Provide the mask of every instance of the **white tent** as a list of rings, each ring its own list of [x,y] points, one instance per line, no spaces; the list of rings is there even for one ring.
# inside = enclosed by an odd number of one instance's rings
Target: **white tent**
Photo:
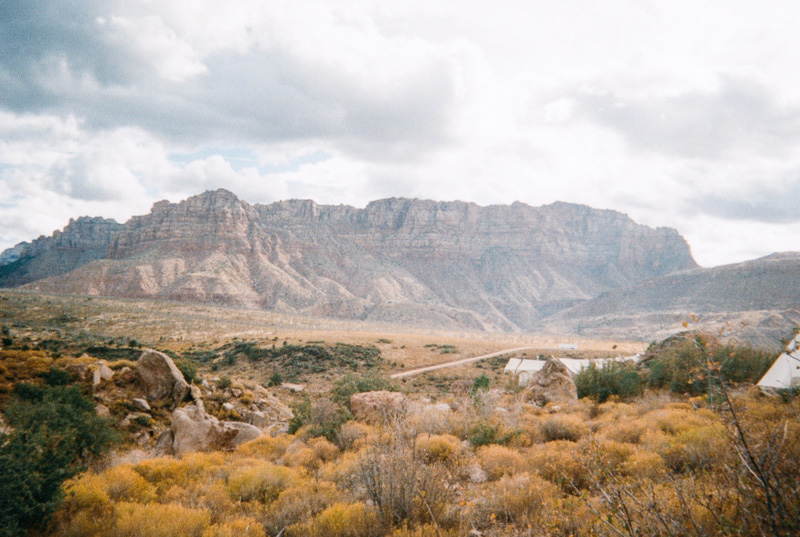
[[[784,353],[779,356],[771,367],[757,384],[761,387],[784,389],[794,387],[800,387],[800,335],[799,333],[787,347]]]
[[[520,385],[527,385],[532,375],[543,368],[546,362],[543,360],[511,358],[505,368],[503,373],[510,373],[518,377]],[[628,357],[620,357],[608,359],[585,359],[555,358],[564,364],[572,376],[576,375],[583,369],[594,363],[600,368],[604,363],[611,361],[622,361],[629,360],[638,361],[639,355]]]

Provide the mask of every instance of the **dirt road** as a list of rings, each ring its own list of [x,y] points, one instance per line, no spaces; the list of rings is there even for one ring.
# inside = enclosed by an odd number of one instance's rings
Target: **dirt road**
[[[519,347],[517,348],[507,349],[479,356],[457,360],[440,364],[418,368],[406,371],[395,373],[390,376],[392,379],[408,377],[435,370],[462,365],[471,363],[486,359],[522,351],[535,349],[539,347]]]

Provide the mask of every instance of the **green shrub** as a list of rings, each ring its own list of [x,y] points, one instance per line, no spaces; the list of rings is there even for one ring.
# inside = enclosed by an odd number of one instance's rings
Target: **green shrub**
[[[722,376],[726,381],[738,382],[758,382],[775,361],[775,354],[747,347],[724,346],[717,350],[713,355],[714,361],[720,363]]]
[[[71,382],[72,378],[71,374],[68,371],[51,366],[49,371],[44,373],[41,375],[49,386],[63,386],[67,385]]]
[[[489,390],[490,384],[490,379],[484,374],[482,374],[474,380],[471,390],[473,395],[480,391],[485,391]]]
[[[293,434],[303,427],[307,428],[309,436],[323,436],[330,441],[334,442],[342,425],[352,417],[348,410],[330,399],[325,398],[317,399],[313,401],[306,397],[299,403],[292,407],[293,416],[289,424],[289,433]]]
[[[217,380],[217,386],[218,388],[223,390],[231,387],[232,383],[231,379],[226,376],[222,376],[218,382]]]
[[[365,375],[360,375],[348,374],[334,383],[331,393],[331,397],[333,401],[350,409],[350,398],[352,394],[365,392],[386,390],[389,391],[397,391],[396,387],[386,378],[374,373],[369,373]]]
[[[689,393],[695,395],[705,394],[721,381],[734,382],[757,382],[772,364],[774,356],[767,352],[754,349],[750,347],[729,345],[710,348],[707,342],[699,337],[687,338],[664,348],[655,350],[651,359],[645,364],[647,375],[647,384],[652,387],[667,388],[676,393]]]
[[[197,379],[197,369],[196,365],[192,362],[186,359],[179,359],[175,360],[175,364],[181,372],[185,380],[190,384],[194,383]]]
[[[622,398],[630,398],[641,394],[641,381],[635,365],[625,362],[606,362],[600,367],[593,363],[588,367],[582,370],[575,378],[578,398],[589,397],[603,403],[612,395],[616,395]]]
[[[6,413],[12,433],[0,435],[0,537],[22,535],[28,530],[45,528],[52,513],[57,509],[62,497],[61,483],[85,468],[88,462],[102,453],[115,438],[115,434],[106,420],[95,415],[93,403],[84,397],[76,386],[61,386],[35,389],[21,383],[14,387],[17,399],[9,404]]]

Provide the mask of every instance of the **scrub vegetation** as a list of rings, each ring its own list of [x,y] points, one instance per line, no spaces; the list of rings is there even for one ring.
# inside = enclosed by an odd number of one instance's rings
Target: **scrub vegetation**
[[[230,451],[189,453],[181,458],[151,456],[131,439],[153,425],[133,421],[126,429],[95,415],[91,381],[69,373],[98,360],[86,348],[137,349],[136,340],[157,347],[149,336],[63,332],[59,335],[9,322],[5,337],[13,341],[0,351],[0,407],[3,419],[0,446],[0,535],[99,536],[360,536],[375,537],[765,535],[787,536],[800,534],[800,398],[764,395],[752,385],[775,357],[751,348],[721,345],[712,339],[688,335],[650,347],[641,366],[619,363],[586,370],[575,378],[580,398],[534,405],[516,384],[488,362],[435,375],[392,381],[387,376],[403,364],[383,354],[414,342],[397,334],[353,336],[345,346],[325,342],[318,334],[302,343],[298,338],[218,339],[165,348],[197,385],[206,380],[217,391],[241,391],[240,401],[253,396],[253,382],[294,408],[290,432],[263,436]],[[361,414],[349,398],[355,393],[380,390],[404,393],[407,402],[370,415]],[[135,365],[135,353],[99,350],[115,373]],[[303,379],[307,389],[299,394],[280,386],[281,376]],[[157,408],[150,415],[153,421],[167,424],[169,409]],[[111,421],[117,421],[131,410],[111,404]],[[416,346],[434,357],[425,339]],[[472,354],[462,339],[458,352]]]

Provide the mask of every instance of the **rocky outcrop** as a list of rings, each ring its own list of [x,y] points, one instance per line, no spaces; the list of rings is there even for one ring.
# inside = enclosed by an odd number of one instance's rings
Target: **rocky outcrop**
[[[559,359],[552,358],[547,360],[543,368],[531,376],[531,380],[523,393],[523,400],[532,401],[537,404],[543,406],[551,402],[558,403],[577,399],[577,391],[576,386],[566,366]]]
[[[353,414],[356,418],[371,422],[382,422],[404,416],[408,409],[408,398],[403,394],[398,392],[383,391],[375,391],[358,393],[351,395],[350,402],[350,408]]]
[[[71,221],[62,231],[55,231],[51,237],[40,237],[30,243],[21,243],[0,254],[0,287],[10,287],[22,285],[34,281],[64,274],[93,261],[103,258],[116,233],[124,226],[110,219],[82,217]]]
[[[471,203],[416,200],[394,198],[372,202],[362,209],[344,206],[322,206],[306,199],[251,206],[225,190],[216,190],[173,204],[165,201],[155,204],[150,214],[133,218],[123,225],[95,219],[79,219],[51,238],[34,241],[17,261],[0,268],[0,286],[13,286],[32,281],[28,288],[49,291],[233,304],[291,313],[488,330],[528,329],[544,316],[607,291],[695,265],[684,239],[673,229],[641,227],[621,213],[562,203],[535,208],[522,204],[482,207]]]
[[[135,369],[136,377],[150,401],[156,401],[168,399],[176,405],[183,401],[190,392],[190,388],[184,377],[171,358],[165,354],[154,350],[145,350],[138,361]]]
[[[211,415],[207,414],[202,403],[196,403],[179,408],[173,412],[170,434],[158,442],[162,451],[169,451],[178,457],[190,452],[201,451],[227,450],[232,448],[239,430],[227,425]],[[171,449],[167,450],[168,445]]]

